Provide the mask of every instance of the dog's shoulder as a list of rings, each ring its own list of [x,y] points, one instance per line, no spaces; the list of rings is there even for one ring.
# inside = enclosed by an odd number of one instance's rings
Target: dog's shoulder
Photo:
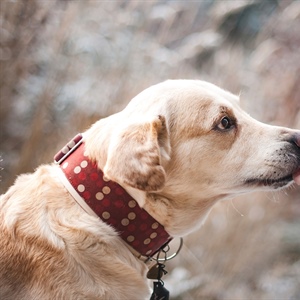
[[[35,298],[46,299],[51,298],[94,299],[111,298],[115,299],[128,298],[136,294],[137,285],[140,290],[140,295],[147,293],[148,287],[140,275],[144,270],[144,264],[131,258],[132,254],[126,249],[116,237],[114,230],[97,218],[89,215],[77,204],[60,182],[57,175],[58,167],[54,165],[45,165],[39,167],[34,173],[21,175],[17,179],[14,184],[0,199],[0,299],[30,299]]]

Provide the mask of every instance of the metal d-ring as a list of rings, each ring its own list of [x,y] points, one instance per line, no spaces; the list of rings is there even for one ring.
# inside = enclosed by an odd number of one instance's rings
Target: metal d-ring
[[[183,238],[180,238],[180,244],[176,252],[171,255],[167,257],[166,255],[169,250],[170,249],[168,248],[168,250],[164,251],[164,249],[161,249],[157,257],[158,258],[152,258],[158,262],[164,262],[172,259],[178,255],[182,248],[183,244]],[[165,257],[163,258],[159,258],[159,256],[160,252],[164,252],[165,253]],[[170,246],[168,245],[165,246],[168,247]]]

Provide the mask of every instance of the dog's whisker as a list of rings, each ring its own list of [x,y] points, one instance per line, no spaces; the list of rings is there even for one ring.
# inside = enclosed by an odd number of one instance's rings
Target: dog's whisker
[[[244,213],[243,215],[236,207],[233,202],[233,199],[231,199],[230,202],[235,211],[242,217],[244,217]]]

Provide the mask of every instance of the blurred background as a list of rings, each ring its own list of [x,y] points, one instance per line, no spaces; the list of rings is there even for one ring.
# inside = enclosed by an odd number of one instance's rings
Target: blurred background
[[[35,0],[19,1],[0,0],[0,79],[1,95],[0,124],[1,132],[0,155],[1,176],[0,193],[4,192],[20,173],[33,171],[39,164],[52,162],[52,157],[61,146],[78,132],[83,131],[95,121],[120,110],[138,93],[148,86],[170,78],[189,78],[207,80],[235,93],[241,94],[241,106],[254,117],[261,121],[300,129],[300,1],[281,0],[257,1],[248,0],[222,1],[207,0],[199,1],[90,1]],[[204,299],[300,299],[300,188],[293,186],[284,191],[273,193],[256,193],[216,205],[201,230],[187,237],[182,251],[179,256],[168,264],[169,275],[164,278],[173,300]]]

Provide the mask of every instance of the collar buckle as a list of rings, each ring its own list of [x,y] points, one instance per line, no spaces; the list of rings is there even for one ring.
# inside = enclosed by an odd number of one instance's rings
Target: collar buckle
[[[74,151],[78,148],[83,141],[83,135],[80,133],[78,134],[71,139],[73,140],[69,141],[59,152],[58,151],[54,157],[54,163],[58,165],[59,165]]]

